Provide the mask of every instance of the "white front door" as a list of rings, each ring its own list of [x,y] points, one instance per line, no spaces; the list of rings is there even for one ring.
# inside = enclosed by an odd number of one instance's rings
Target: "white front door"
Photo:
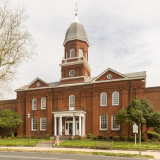
[[[65,124],[65,135],[72,135],[73,127],[73,121],[66,121]],[[79,123],[80,122],[76,121],[76,135],[79,135]]]

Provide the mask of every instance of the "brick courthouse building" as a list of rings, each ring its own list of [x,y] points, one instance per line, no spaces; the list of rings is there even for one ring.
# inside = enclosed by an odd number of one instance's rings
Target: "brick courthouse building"
[[[96,77],[91,77],[91,69],[89,63],[89,53],[88,51],[89,43],[85,29],[78,20],[76,15],[75,21],[71,24],[66,33],[64,43],[64,58],[60,64],[61,70],[61,77],[59,82],[48,83],[39,78],[37,78],[27,85],[23,86],[15,91],[17,92],[17,99],[15,100],[5,102],[6,104],[1,105],[1,110],[7,107],[17,111],[22,116],[23,123],[17,130],[17,135],[28,135],[28,121],[27,114],[30,113],[29,130],[31,136],[41,135],[42,136],[47,135],[45,134],[66,136],[71,135],[75,135],[75,127],[76,129],[76,135],[85,136],[89,133],[91,133],[95,136],[102,135],[107,136],[111,135],[116,136],[128,136],[131,132],[131,128],[125,123],[118,125],[114,123],[114,120],[118,111],[123,107],[127,107],[130,101],[136,97],[145,97],[150,100],[155,110],[159,110],[160,106],[160,87],[145,88],[146,78],[146,72],[140,72],[123,74],[109,68]],[[76,110],[76,119],[73,118],[73,111]],[[74,125],[76,120],[76,126]]]

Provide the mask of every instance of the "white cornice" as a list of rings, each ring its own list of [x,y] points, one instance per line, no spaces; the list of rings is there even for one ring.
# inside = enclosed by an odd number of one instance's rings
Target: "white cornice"
[[[87,78],[84,76],[76,76],[78,77],[73,77],[65,78],[61,78],[61,80],[71,79],[82,78]]]

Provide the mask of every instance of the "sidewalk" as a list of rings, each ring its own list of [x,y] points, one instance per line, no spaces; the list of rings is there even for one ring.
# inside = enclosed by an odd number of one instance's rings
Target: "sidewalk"
[[[56,150],[61,151],[77,151],[92,152],[99,152],[114,153],[123,153],[128,154],[126,153],[131,154],[139,154],[139,151],[122,150],[104,150],[96,149],[98,150],[93,149],[79,148],[56,148],[52,147],[54,148],[50,147],[0,147],[1,150],[1,148],[14,149],[28,150],[35,151],[40,151],[51,150],[55,151],[53,150],[58,151]],[[144,155],[150,155],[154,156],[154,159],[159,160],[160,160],[160,152],[156,151],[142,151],[141,154]]]

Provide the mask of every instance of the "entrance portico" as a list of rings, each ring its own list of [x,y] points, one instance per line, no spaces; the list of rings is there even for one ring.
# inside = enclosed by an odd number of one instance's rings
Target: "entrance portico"
[[[73,113],[73,111],[60,111],[52,112],[54,115],[54,136],[60,135],[61,136],[63,135],[62,131],[63,133],[64,131],[64,135],[71,135],[75,136],[75,128],[76,128],[76,135],[83,136],[85,136],[85,116],[86,112],[81,110],[77,110],[76,113],[76,121],[75,120]],[[65,124],[62,125],[62,119],[63,117],[67,118],[65,120]],[[57,120],[58,122],[58,127],[57,124]],[[75,125],[75,121],[76,123],[76,126]],[[62,127],[63,125],[63,129]]]

